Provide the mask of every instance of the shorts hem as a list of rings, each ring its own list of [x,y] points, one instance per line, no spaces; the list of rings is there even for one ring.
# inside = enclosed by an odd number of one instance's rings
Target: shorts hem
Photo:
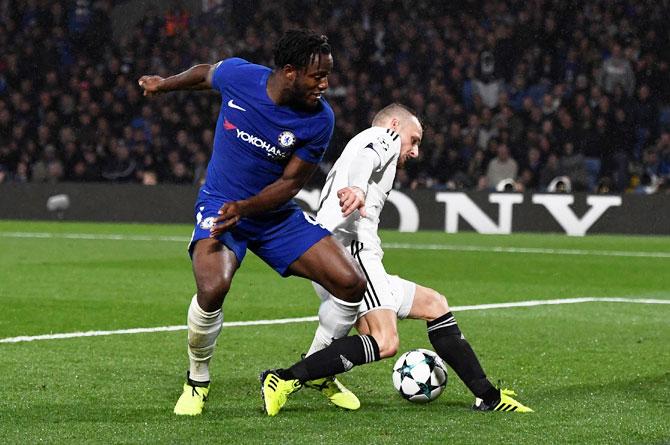
[[[233,247],[232,247],[224,240],[219,238],[215,238],[219,243],[223,245],[234,254],[238,263],[238,267],[241,266],[244,257],[240,258],[238,254]],[[193,253],[195,246],[197,242],[206,239],[210,239],[207,237],[201,237],[203,238],[194,239],[189,242],[188,249],[189,257],[193,260]]]
[[[301,258],[304,254],[306,252],[317,243],[327,236],[332,235],[329,231],[325,230],[319,237],[314,239],[314,242],[308,245],[293,259],[289,262],[287,266],[279,269],[274,269],[283,277],[287,277],[292,275],[289,271],[292,264]]]
[[[387,305],[380,305],[382,306],[378,306],[368,309],[364,311],[359,311],[358,315],[358,319],[369,313],[377,310],[381,310],[384,309],[389,310],[397,314],[397,310],[395,307]]]

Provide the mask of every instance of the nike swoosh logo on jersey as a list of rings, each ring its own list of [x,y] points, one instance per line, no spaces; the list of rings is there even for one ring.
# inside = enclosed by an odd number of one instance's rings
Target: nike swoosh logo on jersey
[[[247,110],[234,103],[233,99],[232,99],[228,101],[227,105],[231,108],[239,110],[244,112]]]

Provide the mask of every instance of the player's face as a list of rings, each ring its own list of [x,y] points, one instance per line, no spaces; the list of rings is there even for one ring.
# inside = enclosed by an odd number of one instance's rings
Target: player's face
[[[419,148],[422,138],[423,131],[420,122],[414,116],[412,119],[405,123],[398,129],[401,139],[400,155],[398,161],[398,167],[404,167],[405,163],[408,159],[418,157],[419,153]]]
[[[322,95],[328,89],[328,77],[332,70],[333,66],[333,57],[329,54],[321,54],[315,56],[306,68],[297,70],[293,90],[293,100],[300,105],[311,109],[317,106]]]

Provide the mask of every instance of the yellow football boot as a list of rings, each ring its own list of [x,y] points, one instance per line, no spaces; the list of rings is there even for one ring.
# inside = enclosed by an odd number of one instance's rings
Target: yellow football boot
[[[281,379],[274,370],[266,370],[260,374],[261,394],[264,404],[264,411],[270,416],[275,416],[282,408],[285,404],[289,395],[302,387],[302,385],[297,379],[285,380]]]
[[[189,379],[187,373],[187,381],[183,387],[183,391],[174,408],[174,413],[178,415],[188,415],[192,416],[201,414],[208,396],[209,388],[209,382],[203,383],[195,382]]]
[[[534,412],[532,409],[522,404],[513,398],[516,394],[514,391],[506,389],[500,389],[500,399],[492,404],[488,405],[480,398],[476,398],[473,408],[474,410],[483,411],[493,411],[516,412],[523,413]]]
[[[356,410],[360,408],[360,402],[356,395],[348,389],[335,377],[329,377],[306,382],[303,386],[313,389],[318,390],[328,398],[330,402],[339,407],[349,410]]]

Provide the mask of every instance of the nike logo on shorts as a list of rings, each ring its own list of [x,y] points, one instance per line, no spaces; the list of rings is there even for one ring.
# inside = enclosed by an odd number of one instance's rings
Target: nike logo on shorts
[[[233,99],[232,99],[228,101],[227,105],[231,108],[239,110],[243,112],[247,110],[238,105],[234,103]]]

